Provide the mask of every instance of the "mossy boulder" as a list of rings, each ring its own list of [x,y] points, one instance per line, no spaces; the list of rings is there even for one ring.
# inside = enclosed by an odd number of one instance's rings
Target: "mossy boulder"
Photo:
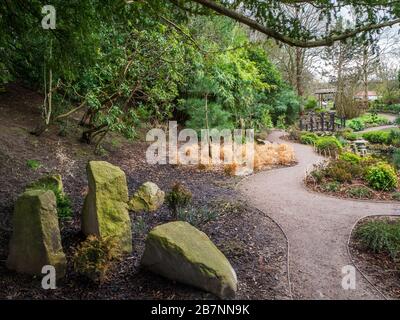
[[[137,190],[132,198],[129,203],[130,210],[137,212],[144,211],[148,211],[150,212],[158,210],[164,202],[165,194],[155,183],[150,182],[146,182]]]
[[[153,229],[147,237],[145,251],[141,262],[143,266],[156,273],[171,279],[197,287],[212,293],[221,298],[234,298],[237,288],[237,278],[235,272],[227,259],[205,234],[186,222],[179,221],[161,225]]]
[[[17,201],[15,206],[13,220],[13,234],[10,243],[10,249],[7,263],[7,267],[18,272],[34,275],[41,275],[42,268],[46,265],[55,266],[57,279],[65,276],[66,266],[66,259],[62,247],[56,207],[56,198],[53,192],[48,190],[28,190],[21,195]]]
[[[89,190],[85,200],[82,216],[82,230],[85,235],[94,235],[103,238],[112,238],[116,240],[121,251],[125,253],[132,253],[132,244],[131,223],[128,211],[128,191],[125,173],[119,168],[107,162],[101,161],[90,161],[87,167]]]
[[[60,174],[52,174],[44,176],[43,177],[34,182],[29,185],[28,185],[27,189],[37,189],[52,190],[61,194],[65,193],[64,192],[62,178]]]

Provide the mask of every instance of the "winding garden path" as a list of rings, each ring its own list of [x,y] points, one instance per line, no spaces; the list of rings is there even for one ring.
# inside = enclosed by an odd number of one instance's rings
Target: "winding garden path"
[[[303,183],[306,171],[311,169],[313,165],[324,159],[315,153],[311,147],[293,143],[298,161],[297,166],[258,173],[242,181],[238,187],[251,204],[267,214],[280,224],[288,237],[290,245],[290,272],[294,298],[299,299],[376,299],[383,298],[358,273],[356,279],[356,290],[344,290],[341,285],[343,276],[342,267],[352,264],[347,252],[347,242],[352,228],[359,218],[370,215],[379,214],[400,214],[400,205],[393,203],[378,203],[337,199],[307,191]],[[269,137],[268,141],[283,142],[279,139],[283,132],[275,131]]]

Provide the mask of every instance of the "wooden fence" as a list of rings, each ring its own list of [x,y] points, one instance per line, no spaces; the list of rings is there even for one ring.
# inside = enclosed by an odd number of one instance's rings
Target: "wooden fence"
[[[338,117],[335,112],[324,112],[318,113],[310,112],[300,118],[300,130],[305,131],[312,131],[310,132],[319,131],[331,131],[333,132],[346,127],[346,117]]]

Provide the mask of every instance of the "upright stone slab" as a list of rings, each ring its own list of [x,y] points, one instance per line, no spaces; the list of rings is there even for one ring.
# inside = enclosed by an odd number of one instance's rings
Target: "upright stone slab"
[[[87,171],[89,187],[89,191],[85,201],[82,216],[82,230],[85,235],[95,235],[104,238],[111,237],[118,242],[121,250],[125,253],[132,253],[132,244],[131,223],[128,211],[128,191],[125,173],[119,168],[103,161],[90,161],[87,167]]]
[[[237,278],[235,272],[227,259],[205,234],[186,222],[179,221],[165,224],[157,227],[152,230],[147,237],[145,251],[142,260],[142,265],[152,271],[168,278],[174,280],[194,286],[213,293],[221,298],[234,298],[237,288]]]
[[[137,190],[132,198],[129,202],[129,208],[133,211],[138,212],[142,211],[146,211],[150,212],[158,210],[164,202],[165,194],[155,183],[150,182],[146,182]]]
[[[13,233],[10,244],[10,250],[7,262],[7,267],[18,272],[34,275],[41,275],[42,268],[46,265],[55,266],[57,279],[65,276],[66,266],[66,259],[62,247],[57,212],[55,195],[52,191],[40,190],[28,190],[20,196],[16,203],[13,218]]]

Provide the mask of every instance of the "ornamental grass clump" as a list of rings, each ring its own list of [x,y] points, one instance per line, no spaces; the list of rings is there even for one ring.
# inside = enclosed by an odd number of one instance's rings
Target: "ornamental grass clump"
[[[388,219],[384,220],[373,220],[366,223],[358,227],[356,231],[356,237],[360,240],[362,244],[375,253],[387,253],[394,259],[398,262],[400,250],[400,221],[395,222]]]

